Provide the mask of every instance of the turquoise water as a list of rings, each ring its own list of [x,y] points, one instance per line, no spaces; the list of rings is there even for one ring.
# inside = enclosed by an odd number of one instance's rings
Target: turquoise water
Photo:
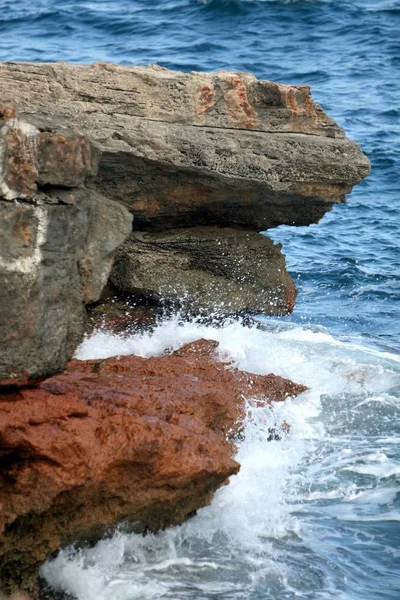
[[[281,600],[285,599],[398,600],[400,596],[400,309],[399,228],[400,214],[400,1],[396,0],[202,0],[119,0],[111,1],[0,0],[0,55],[3,60],[66,60],[80,62],[107,60],[127,64],[157,63],[186,71],[226,69],[250,71],[263,78],[312,86],[313,96],[363,148],[372,161],[372,175],[352,192],[346,205],[339,205],[318,224],[305,228],[281,227],[267,234],[283,244],[290,271],[300,291],[294,314],[287,319],[262,319],[264,330],[249,329],[233,323],[220,330],[194,323],[181,325],[176,321],[160,325],[153,338],[124,340],[98,333],[78,351],[84,357],[143,351],[146,355],[160,353],[169,343],[179,344],[199,336],[217,337],[239,366],[259,372],[273,371],[307,384],[311,389],[302,398],[275,409],[276,415],[257,415],[247,424],[247,435],[238,452],[243,471],[218,493],[212,506],[202,511],[189,524],[154,537],[142,538],[121,534],[86,553],[61,555],[56,562],[46,566],[46,575],[53,585],[74,593],[81,600],[135,600],[139,598]],[[288,438],[281,443],[264,441],[267,421],[285,417],[293,426]]]

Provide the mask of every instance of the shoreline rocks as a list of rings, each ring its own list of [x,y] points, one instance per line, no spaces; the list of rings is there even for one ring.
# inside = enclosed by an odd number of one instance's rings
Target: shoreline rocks
[[[95,173],[97,152],[85,137],[77,134],[41,133],[34,127],[18,118],[14,110],[3,109],[0,123],[0,386],[32,384],[63,369],[82,338],[86,317],[85,304],[97,301],[108,280],[114,252],[131,231],[132,216],[124,207],[81,185],[89,173]]]
[[[112,526],[123,521],[137,531],[155,531],[183,521],[199,508],[209,503],[215,490],[240,469],[234,458],[234,437],[241,427],[245,412],[245,397],[263,405],[296,396],[307,388],[273,375],[262,376],[239,371],[228,364],[220,361],[215,353],[218,342],[199,340],[169,354],[148,359],[132,356],[94,361],[72,361],[66,372],[43,382],[34,389],[21,389],[0,395],[0,562],[0,580],[5,592],[21,588],[35,593],[38,567],[51,552],[74,542],[96,540]]]
[[[238,371],[215,357],[216,343],[199,341],[171,354],[146,360],[138,357],[69,363],[65,373],[44,379],[64,370],[85,330],[86,306],[99,302],[106,285],[114,284],[121,298],[134,293],[150,306],[166,299],[173,307],[183,296],[187,313],[251,311],[279,315],[292,311],[297,294],[279,247],[257,232],[283,224],[306,225],[316,222],[369,173],[369,162],[356,143],[346,138],[342,129],[313,101],[308,86],[288,86],[258,79],[246,73],[182,73],[157,67],[125,67],[100,62],[91,65],[0,63],[0,586],[0,595],[28,592],[38,600],[37,574],[40,564],[51,553],[70,543],[92,543],[121,520],[141,533],[179,523],[210,502],[214,491],[240,469],[234,458],[234,437],[241,435],[245,397],[264,404],[300,394],[306,388],[273,375],[261,376]],[[117,330],[154,323],[152,311],[123,316],[119,307],[107,322]],[[103,313],[98,305],[93,311],[93,318]],[[271,431],[271,440],[282,434]]]
[[[135,215],[135,228],[164,230],[172,228],[205,225],[236,227],[259,231],[282,224],[305,225],[316,222],[335,204],[344,201],[344,196],[369,173],[369,162],[356,143],[346,138],[343,131],[312,99],[309,86],[288,86],[269,81],[260,81],[250,74],[222,71],[215,73],[184,73],[155,66],[129,67],[103,63],[87,65],[23,63],[0,63],[0,93],[2,100],[16,105],[23,119],[46,135],[56,126],[84,135],[100,154],[97,174],[91,174],[91,184],[99,193],[123,203]]]
[[[114,264],[109,280],[119,289],[129,293],[140,293],[153,302],[167,302],[181,306],[190,314],[210,313],[261,312],[265,314],[287,314],[293,310],[297,291],[287,272],[280,245],[275,245],[269,238],[257,233],[229,228],[194,227],[186,229],[170,230],[162,233],[134,231],[116,252]]]
[[[290,86],[259,80],[247,73],[184,73],[157,67],[125,67],[103,63],[84,65],[0,62],[0,220],[1,346],[0,385],[27,385],[62,370],[84,332],[85,306],[98,301],[111,273],[114,252],[118,249],[118,260],[110,279],[122,293],[134,291],[148,301],[166,300],[178,305],[182,297],[190,315],[200,310],[247,311],[278,315],[292,311],[297,291],[286,270],[281,248],[255,232],[282,224],[305,225],[316,222],[369,173],[369,162],[356,143],[346,138],[342,129],[313,101],[308,86]]]

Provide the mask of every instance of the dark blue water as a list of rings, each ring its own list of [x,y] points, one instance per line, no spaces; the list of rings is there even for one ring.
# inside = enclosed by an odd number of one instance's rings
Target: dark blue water
[[[90,567],[80,558],[84,576],[79,591],[70,582],[76,579],[76,566],[65,567],[59,584],[75,592],[81,600],[155,598],[239,599],[287,599],[398,600],[400,596],[400,482],[400,438],[399,379],[395,364],[400,351],[400,258],[399,235],[400,209],[400,0],[206,0],[116,0],[112,1],[0,0],[0,59],[19,60],[90,62],[104,60],[128,64],[156,63],[184,71],[228,69],[251,71],[259,77],[293,84],[310,83],[314,97],[362,147],[372,161],[372,174],[349,196],[347,205],[339,205],[318,224],[305,228],[282,227],[267,233],[283,244],[290,270],[300,291],[294,314],[280,323],[301,325],[266,338],[251,350],[247,338],[243,352],[255,352],[260,362],[262,342],[276,353],[286,364],[281,373],[309,383],[318,394],[319,416],[309,417],[319,425],[309,433],[306,425],[298,429],[295,447],[308,435],[316,440],[297,463],[282,469],[297,499],[283,486],[281,495],[298,525],[292,530],[266,535],[271,552],[254,550],[248,567],[229,545],[214,540],[211,562],[217,564],[218,577],[211,577],[214,567],[201,567],[195,556],[204,558],[204,544],[192,543],[186,553],[183,541],[164,541],[169,552],[148,545],[146,552],[162,561],[171,560],[171,543],[178,558],[172,572],[159,566],[151,571],[155,587],[143,576],[153,564],[138,542],[130,542],[130,563],[141,569],[116,569],[119,558],[105,567],[103,554],[90,558]],[[337,339],[354,345],[338,347],[307,328],[309,324],[324,328]],[[227,556],[244,577],[230,573],[216,557]],[[285,342],[296,345],[293,356],[286,352]],[[259,472],[259,478],[269,478],[276,483],[269,470]],[[183,584],[175,588],[164,584],[172,579]],[[268,498],[262,496],[259,500],[269,513]],[[100,582],[102,569],[107,572],[106,583]],[[265,575],[262,565],[263,555],[269,569]],[[222,517],[211,518],[214,529]],[[289,362],[301,366],[291,372]],[[133,589],[133,579],[144,584]],[[132,558],[132,546],[141,557]],[[255,369],[257,362],[243,365]],[[275,520],[286,523],[281,514]],[[229,537],[232,528],[223,531]]]

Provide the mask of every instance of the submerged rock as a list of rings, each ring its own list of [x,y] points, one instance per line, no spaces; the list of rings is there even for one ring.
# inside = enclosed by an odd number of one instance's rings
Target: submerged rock
[[[48,554],[69,543],[93,541],[106,532],[107,528],[123,521],[137,531],[157,530],[183,521],[194,511],[210,502],[214,491],[240,469],[233,457],[234,447],[226,439],[239,430],[245,413],[244,397],[263,403],[298,395],[305,387],[273,375],[261,376],[239,371],[226,363],[218,361],[214,353],[218,342],[200,340],[164,356],[146,359],[133,356],[96,361],[75,361],[69,364],[67,372],[43,382],[36,388],[4,393],[0,397],[0,585],[6,591],[19,588],[35,590],[37,569]]]
[[[263,312],[267,314],[286,314],[293,309],[297,291],[286,270],[285,260],[280,251],[281,247],[259,233],[224,228],[201,227],[168,231],[162,233],[134,231],[117,252],[110,279],[118,289],[133,293],[139,293],[154,301],[167,301],[177,304],[187,304],[187,308],[193,313],[216,311],[231,313],[237,311]]]

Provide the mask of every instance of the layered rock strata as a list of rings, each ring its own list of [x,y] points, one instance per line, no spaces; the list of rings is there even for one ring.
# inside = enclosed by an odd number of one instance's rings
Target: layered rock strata
[[[0,95],[6,124],[2,127],[3,137],[9,146],[22,138],[29,140],[15,162],[8,160],[1,176],[1,192],[4,198],[15,199],[46,191],[49,186],[77,186],[84,182],[93,192],[123,205],[134,214],[134,230],[166,234],[167,230],[185,229],[169,235],[169,242],[147,236],[147,251],[135,233],[119,253],[121,267],[114,272],[113,279],[125,291],[135,288],[138,292],[175,301],[182,295],[188,300],[197,289],[191,308],[195,312],[200,305],[213,309],[230,302],[237,310],[263,311],[269,314],[285,314],[293,308],[294,288],[285,270],[279,248],[250,236],[250,230],[255,232],[282,224],[305,225],[318,221],[334,204],[344,201],[346,193],[369,173],[369,162],[356,143],[347,139],[343,131],[312,99],[308,86],[290,86],[259,80],[249,74],[228,72],[187,74],[158,67],[126,67],[105,63],[88,66],[66,64],[0,63]],[[251,243],[248,251],[251,256],[259,249],[259,260],[247,261],[248,275],[243,278],[237,250],[233,247],[230,260],[220,260],[230,267],[232,273],[221,278],[215,270],[189,269],[185,265],[198,261],[190,250],[199,231],[188,231],[202,226],[213,227],[199,262],[205,265],[214,237],[215,257],[218,241],[227,246],[230,227],[249,231],[240,238],[241,262],[246,263],[245,238]],[[154,288],[157,257],[161,256],[159,248],[171,273],[167,281]],[[19,129],[14,126],[15,116],[10,102],[18,108],[21,117]],[[217,289],[215,304],[210,307],[209,283]],[[178,234],[183,251],[173,252],[172,241]],[[130,264],[138,265],[138,273],[120,274]],[[152,251],[151,270],[145,271],[143,262]],[[201,244],[197,243],[196,257],[201,255]],[[260,269],[260,261],[267,255],[267,259]]]
[[[135,214],[135,227],[142,229],[164,229],[196,225],[235,226],[259,231],[282,224],[305,225],[315,222],[369,173],[369,162],[356,143],[345,138],[344,132],[312,99],[308,86],[287,86],[268,81],[260,81],[250,74],[221,71],[217,73],[183,73],[156,67],[124,67],[103,62],[87,66],[66,64],[2,63],[0,67],[0,91],[3,101],[14,102],[26,120],[45,132],[56,122],[60,126],[79,131],[94,143],[101,153],[99,169],[92,186],[109,198],[122,201]]]
[[[156,530],[184,521],[194,510],[209,503],[215,490],[240,468],[232,456],[234,449],[227,437],[233,438],[240,427],[245,413],[245,397],[261,404],[296,396],[307,388],[273,375],[262,376],[239,371],[227,363],[219,362],[215,353],[217,342],[200,340],[164,356],[146,359],[133,356],[96,361],[71,362],[65,373],[43,382],[36,388],[3,393],[0,397],[0,579],[6,593],[20,587],[35,592],[37,568],[49,553],[68,543],[99,538],[108,527],[122,521],[132,526],[136,531]]]
[[[182,304],[188,303],[190,311],[198,313],[214,311],[229,313],[243,311],[285,314],[293,308],[297,291],[286,271],[285,261],[278,245],[273,244],[271,240],[257,233],[228,228],[194,228],[171,230],[162,233],[135,231],[117,252],[110,279],[117,288],[133,293],[141,293],[151,300],[160,302],[166,299],[179,298]]]
[[[229,437],[240,429],[245,396],[263,403],[299,394],[305,388],[271,375],[264,377],[239,372],[212,356],[216,344],[201,342],[164,357],[145,360],[137,357],[70,363],[67,372],[39,384],[39,380],[62,370],[82,336],[86,305],[98,301],[109,276],[118,289],[155,301],[185,297],[192,311],[220,309],[227,312],[246,310],[280,315],[292,310],[296,293],[279,248],[256,232],[281,224],[306,225],[316,221],[369,173],[369,160],[312,99],[308,86],[285,86],[241,73],[184,74],[157,67],[123,67],[102,63],[86,66],[65,64],[0,63],[0,384],[5,386],[0,397],[0,596],[22,586],[35,592],[37,567],[50,552],[70,542],[93,540],[122,520],[139,531],[156,530],[181,521],[210,500],[214,491],[239,469]]]
[[[19,118],[11,106],[0,112],[0,386],[28,384],[62,370],[82,338],[85,321],[85,304],[97,301],[108,279],[112,264],[113,253],[131,231],[132,216],[123,206],[102,196],[98,192],[84,188],[83,184],[87,176],[96,173],[99,153],[89,140],[82,135],[66,131],[60,126],[54,125],[54,132],[43,132]]]

